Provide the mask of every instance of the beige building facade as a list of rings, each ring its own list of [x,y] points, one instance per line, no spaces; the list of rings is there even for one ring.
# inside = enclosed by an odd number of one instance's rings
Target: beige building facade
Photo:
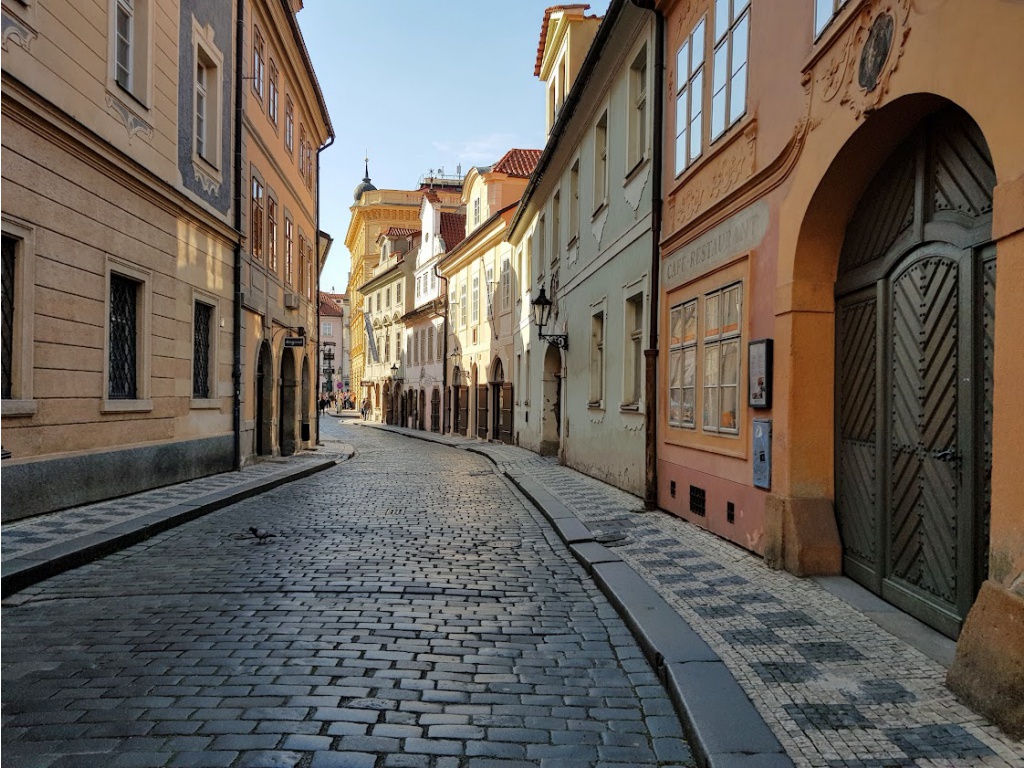
[[[84,4],[56,0],[3,4],[2,172],[4,353],[3,432],[3,517],[6,521],[229,469],[233,466],[232,361],[233,266],[236,243],[230,169],[234,19],[231,7],[203,3],[138,0],[129,18],[119,3]],[[202,61],[202,101],[192,65]]]

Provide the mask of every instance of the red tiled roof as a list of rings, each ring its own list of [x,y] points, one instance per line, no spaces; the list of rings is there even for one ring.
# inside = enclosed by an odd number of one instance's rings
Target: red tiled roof
[[[383,234],[388,237],[405,237],[420,233],[421,229],[390,226]]]
[[[339,316],[343,316],[343,311],[341,307],[336,304],[331,295],[325,292],[320,292],[319,298],[320,302],[319,311],[320,315]]]
[[[582,9],[583,12],[590,8],[590,4],[570,4],[568,5],[558,5],[547,8],[544,14],[535,64],[535,76],[540,76],[541,68],[548,30],[550,17],[554,13],[559,11],[575,9]]]
[[[466,214],[442,211],[440,219],[440,235],[444,240],[446,251],[450,251],[460,243],[465,237]]]
[[[492,172],[504,173],[515,177],[526,178],[530,176],[538,162],[542,152],[540,149],[511,149],[491,168]]]

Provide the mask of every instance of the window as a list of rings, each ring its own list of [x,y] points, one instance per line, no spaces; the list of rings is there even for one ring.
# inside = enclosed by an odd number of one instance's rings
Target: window
[[[419,358],[420,364],[424,364],[428,362],[428,356],[432,348],[432,344],[428,344],[428,334],[427,329],[421,329],[418,331],[419,337]]]
[[[333,336],[333,323],[329,321],[325,321],[323,324],[323,336],[329,337]]]
[[[423,275],[417,277],[416,281],[415,296],[417,300],[421,297],[422,291],[422,283]]]
[[[560,191],[556,191],[553,197],[552,204],[552,245],[550,257],[550,262],[552,266],[557,264],[560,254],[561,203]]]
[[[625,306],[625,329],[624,348],[625,352],[624,369],[623,405],[629,407],[638,407],[642,397],[644,379],[643,372],[643,353],[642,349],[644,297],[641,292],[627,298]]]
[[[426,349],[423,358],[424,363],[430,362],[429,356],[433,353],[434,347],[435,332],[433,324],[427,328],[426,335]],[[438,359],[440,356],[438,353]]]
[[[847,0],[815,0],[815,37],[818,37],[831,22],[840,9],[846,4]]]
[[[590,385],[588,403],[589,407],[601,407],[603,398],[604,364],[604,322],[605,318],[603,310],[592,314],[591,333],[590,362]]]
[[[278,68],[275,62],[271,58],[269,66],[268,97],[268,116],[273,124],[276,126],[278,122],[278,106],[279,94],[278,85],[279,75]]]
[[[264,98],[265,76],[265,45],[263,36],[258,27],[254,25],[253,32],[252,71],[251,73],[253,88],[261,101]]]
[[[286,216],[284,221],[285,233],[285,281],[286,285],[291,286],[293,281],[294,246],[294,226],[292,220]]]
[[[375,295],[375,310],[380,313],[381,307],[381,293],[379,290]]]
[[[132,92],[134,68],[133,56],[135,41],[135,26],[136,22],[134,4],[133,0],[117,0],[116,15],[116,44],[115,67],[115,80],[117,84],[127,91]]]
[[[299,169],[300,177],[305,181],[307,173],[306,161],[307,157],[306,148],[306,135],[304,126],[301,122],[299,125]]]
[[[16,286],[18,239],[4,234],[2,238],[2,303],[2,363],[2,399],[9,400],[13,398],[14,362],[14,352],[16,327],[15,320],[15,308]]]
[[[475,274],[472,279],[473,288],[472,289],[472,318],[474,324],[479,324],[480,320],[480,278],[479,274]]]
[[[475,197],[473,201],[473,222],[474,226],[480,224],[481,210],[481,201],[479,197]]]
[[[300,232],[298,242],[298,269],[296,283],[300,293],[303,291],[303,281],[305,269],[306,251],[306,240],[304,234]]]
[[[511,279],[510,260],[508,256],[502,258],[501,264],[500,283],[502,299],[502,310],[507,311],[511,306]]]
[[[538,241],[537,255],[538,261],[538,268],[537,272],[538,282],[540,282],[544,274],[547,256],[546,249],[546,225],[544,216],[539,216],[535,231]]]
[[[608,178],[608,114],[605,110],[598,121],[595,131],[595,167],[594,190],[594,206],[595,212],[607,203]]]
[[[213,368],[211,358],[211,338],[213,330],[213,306],[197,301],[194,305],[193,364],[193,388],[192,397],[198,399],[210,399],[212,386],[211,375]]]
[[[315,169],[313,161],[313,145],[311,141],[307,141],[306,146],[306,187],[311,190],[314,182],[314,173]]]
[[[693,428],[695,424],[695,411],[696,407],[695,394],[697,339],[697,300],[673,307],[670,312],[669,345],[669,423],[674,426]]]
[[[110,276],[109,353],[108,398],[112,400],[138,400],[138,320],[140,282],[113,272]]]
[[[570,173],[569,227],[570,244],[574,243],[578,238],[579,234],[579,187],[580,165],[578,158],[572,166]]]
[[[703,139],[703,116],[704,42],[706,27],[705,19],[701,19],[677,52],[676,65],[678,88],[676,96],[675,174],[679,174],[701,155]]]
[[[201,56],[197,56],[196,67],[195,106],[195,148],[198,155],[205,158],[207,154],[207,93],[209,74],[209,68]]]
[[[398,282],[395,287],[396,293],[395,302],[396,300],[396,305],[400,307],[402,303],[402,283]]]
[[[443,332],[439,329],[436,335],[436,361],[441,363],[443,355],[443,344],[444,336]]]
[[[124,91],[144,105],[148,100],[150,56],[150,0],[110,0],[109,13],[110,24],[109,35],[111,41],[109,76],[112,80],[110,86]]]
[[[740,342],[741,287],[737,284],[704,296],[703,415],[703,426],[706,431],[738,432]]]
[[[672,426],[694,428],[698,406],[702,414],[701,424],[704,432],[737,434],[739,430],[739,397],[742,301],[742,284],[736,283],[674,307],[670,311],[669,347],[670,351],[669,420]],[[696,383],[699,378],[701,382],[699,404]]]
[[[390,362],[390,354],[391,346],[390,341],[391,337],[390,334],[385,332],[384,337],[385,362]]]
[[[268,261],[270,270],[276,273],[278,268],[278,241],[277,208],[277,203],[273,197],[268,196],[267,201],[267,245]]]
[[[315,262],[314,245],[315,241],[311,240],[308,243],[306,263],[305,266],[305,278],[306,282],[305,289],[305,293],[307,298],[312,301],[314,288],[313,271],[313,266]]]
[[[631,64],[629,75],[629,113],[627,159],[627,167],[630,172],[645,159],[647,147],[647,104],[648,82],[647,50],[645,45]]]
[[[294,150],[294,104],[292,99],[289,95],[286,99],[285,132],[285,145],[290,156]]]
[[[466,329],[468,318],[468,309],[467,286],[466,282],[463,282],[461,286],[460,295],[460,311],[461,327]]]
[[[252,222],[251,233],[252,240],[251,249],[252,256],[258,260],[263,261],[264,195],[263,185],[257,177],[253,174],[252,181],[251,217]]]
[[[714,46],[712,79],[711,128],[710,133],[712,142],[718,138],[746,112],[747,57],[749,36],[749,0],[715,0]]]

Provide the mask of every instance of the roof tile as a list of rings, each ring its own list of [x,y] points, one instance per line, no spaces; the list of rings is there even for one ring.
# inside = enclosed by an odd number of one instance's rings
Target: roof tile
[[[537,164],[542,153],[541,149],[511,149],[491,168],[492,172],[499,172],[516,177],[525,178],[530,176]]]

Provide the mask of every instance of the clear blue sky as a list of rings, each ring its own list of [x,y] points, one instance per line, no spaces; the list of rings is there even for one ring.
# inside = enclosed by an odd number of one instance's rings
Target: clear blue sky
[[[493,164],[510,148],[544,148],[544,111],[543,86],[533,73],[544,8],[557,4],[552,0],[307,0],[297,16],[329,111],[336,136],[335,143],[321,154],[321,228],[335,239],[320,282],[323,290],[345,291],[351,258],[344,244],[355,187],[362,181],[366,155],[373,184],[380,189],[412,189],[431,168],[453,173],[461,163],[463,175],[471,166]],[[594,0],[588,13],[603,15],[609,0]]]

